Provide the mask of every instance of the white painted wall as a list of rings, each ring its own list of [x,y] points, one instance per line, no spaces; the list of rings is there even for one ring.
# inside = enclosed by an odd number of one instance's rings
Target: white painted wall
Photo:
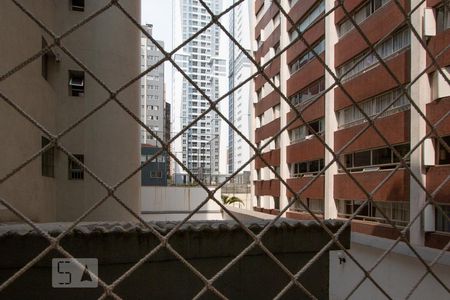
[[[389,295],[393,299],[405,299],[415,284],[425,272],[425,267],[411,251],[404,245],[397,245],[371,274],[375,280]],[[347,262],[339,264],[339,256],[343,255],[341,251],[332,251],[330,255],[330,299],[345,299],[360,280],[364,277],[360,268],[348,257],[344,255]],[[393,243],[394,241],[361,234],[353,233],[350,253],[366,270],[372,267],[373,265]],[[448,299],[449,294],[430,274],[423,280],[409,299]],[[366,279],[364,283],[357,289],[350,299],[387,299],[371,281]],[[446,285],[450,286],[450,254],[447,252],[432,269]],[[416,246],[414,247],[428,264],[439,254],[438,250]]]
[[[141,194],[142,216],[145,221],[181,221],[193,210],[203,202],[207,197],[206,191],[200,187],[169,187],[147,186],[141,188]],[[220,206],[210,199],[190,220],[222,220],[222,216],[220,210]],[[220,189],[214,196],[220,201]]]

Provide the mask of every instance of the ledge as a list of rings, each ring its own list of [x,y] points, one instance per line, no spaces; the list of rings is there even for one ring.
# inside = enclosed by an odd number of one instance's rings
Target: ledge
[[[158,238],[140,223],[83,223],[75,227],[73,231],[63,238],[61,245],[76,257],[97,257],[100,264],[105,263],[110,264],[135,262],[141,258],[159,244]],[[236,222],[230,221],[193,221],[182,225],[168,242],[186,259],[236,256],[246,246],[250,244],[252,240]],[[329,237],[320,226],[314,222],[303,222],[283,220],[275,223],[263,237],[263,243],[275,254],[285,253],[318,251],[329,241]],[[41,235],[27,225],[18,224],[16,225],[0,225],[0,256],[6,258],[0,261],[0,268],[22,266],[33,258],[50,244]],[[68,227],[70,223],[51,223],[37,225],[45,232],[54,237],[58,235]],[[155,230],[164,235],[176,226],[177,222],[148,222]],[[259,221],[245,224],[251,231],[257,234],[267,225],[269,221]],[[176,258],[164,249],[154,255],[151,261],[175,260]],[[342,221],[327,221],[327,226],[334,232],[340,228]],[[349,246],[349,231],[342,235],[342,244]],[[263,253],[259,247],[255,247],[247,254],[252,255],[259,255]],[[50,265],[50,259],[43,259],[37,265]],[[56,251],[52,255],[60,256]]]

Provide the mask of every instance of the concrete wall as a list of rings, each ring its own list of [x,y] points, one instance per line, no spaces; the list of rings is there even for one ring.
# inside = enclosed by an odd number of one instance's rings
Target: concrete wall
[[[207,198],[207,193],[202,187],[168,187],[146,186],[141,188],[141,194],[142,216],[146,221],[177,221],[182,220],[203,201]],[[209,200],[192,218],[192,220],[222,220],[222,216],[220,210],[220,206],[212,200]],[[220,195],[220,191],[215,194],[217,200],[221,201]]]
[[[389,295],[393,299],[405,299],[414,285],[426,271],[424,266],[412,252],[403,245],[395,247],[372,273],[373,278]],[[330,299],[345,299],[351,291],[363,277],[362,271],[347,257],[340,251],[331,251],[330,256]],[[369,269],[386,250],[392,245],[393,241],[360,234],[353,233],[350,252],[364,268]],[[412,295],[410,299],[448,299],[448,292],[431,275],[427,276]],[[355,292],[350,299],[387,299],[384,295],[367,279]],[[450,255],[446,253],[432,269],[446,285],[450,286]],[[429,263],[438,256],[439,251],[433,249],[415,246],[419,254]],[[338,257],[345,257],[346,263],[340,263]]]
[[[69,70],[81,71],[83,69],[60,50],[54,50],[58,59],[53,59],[49,65],[48,81],[41,76],[41,58],[36,60],[13,76],[0,83],[1,92],[10,98],[53,134],[58,134],[108,98],[109,94],[85,72],[85,96],[69,97]],[[39,157],[12,178],[0,185],[0,195],[36,222],[74,220],[95,203],[107,195],[105,189],[85,172],[83,180],[68,180],[68,157],[59,151],[55,155],[55,178],[41,176],[41,162]],[[114,185],[139,166],[139,128],[137,123],[116,104],[111,102],[91,116],[61,139],[60,143],[72,153],[84,155],[84,163],[107,184]],[[120,11],[112,7],[62,40],[62,44],[110,88],[114,91],[139,73],[139,31]],[[2,1],[0,11],[0,46],[1,51],[0,74],[3,74],[41,49],[43,36],[49,44],[52,40],[9,1]],[[0,167],[0,179],[6,175],[41,148],[42,133],[0,99],[0,136],[5,146],[0,148],[0,156],[4,158]],[[85,12],[70,11],[69,1],[27,1],[20,2],[58,35],[62,33],[107,3],[107,1],[86,1]],[[132,215],[110,199],[91,214],[85,220],[130,220]],[[136,175],[118,189],[116,194],[133,210],[139,212],[140,177]],[[130,111],[139,116],[139,83],[135,83],[117,96]],[[120,3],[139,22],[140,10],[140,1],[124,1]],[[0,222],[18,219],[0,209]]]
[[[61,246],[76,257],[98,258],[99,277],[109,284],[128,270],[160,242],[146,227],[127,222],[80,224],[61,241]],[[243,250],[252,240],[236,222],[190,222],[181,226],[170,238],[170,245],[185,259],[207,278],[211,278]],[[201,280],[164,247],[115,287],[114,291],[123,299],[191,299],[205,286]],[[258,247],[254,247],[242,257],[212,285],[230,299],[272,299],[286,286],[290,283],[290,279],[282,269]],[[264,245],[291,271],[298,270],[314,256],[328,241],[327,235],[313,222],[290,222],[277,222],[264,235]],[[90,299],[100,297],[103,292],[102,287],[89,289],[66,288],[60,289],[51,287],[51,258],[61,256],[55,252],[51,252],[0,293],[1,299]],[[0,282],[4,282],[19,269],[48,245],[46,240],[24,225],[0,225],[0,257],[9,257],[0,261]],[[298,279],[317,299],[327,299],[329,294],[328,267],[328,255],[322,255],[320,259],[310,267],[307,274]],[[168,222],[158,222],[149,224],[161,234],[166,235],[177,224]],[[57,235],[67,228],[69,224],[42,224],[43,230],[53,235]],[[310,299],[298,288],[290,288],[282,298],[287,299]],[[249,230],[256,234],[263,229],[267,222],[247,224]],[[344,245],[349,246],[349,230],[345,230],[340,240]],[[343,222],[329,222],[329,227],[332,232],[336,232]],[[216,299],[217,297],[208,291],[201,299]]]

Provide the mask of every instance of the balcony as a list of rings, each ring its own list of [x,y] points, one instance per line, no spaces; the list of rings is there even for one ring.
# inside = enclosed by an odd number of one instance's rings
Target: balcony
[[[324,146],[315,136],[310,139],[295,143],[288,146],[286,152],[287,156],[286,160],[288,164],[305,161],[316,160],[324,158]]]
[[[394,145],[409,142],[410,132],[410,111],[408,110],[382,118],[380,118],[375,121],[375,125],[377,128],[390,144]],[[361,150],[386,146],[386,144],[372,126],[361,135],[348,147],[345,149],[345,153],[349,153]],[[349,141],[367,125],[367,123],[362,124],[340,130],[335,132],[335,150],[338,151]],[[392,130],[394,128],[397,130]]]
[[[433,193],[446,179],[450,173],[450,165],[437,165],[429,168],[426,178],[426,185],[428,192]],[[450,203],[450,183],[448,183],[443,186],[435,196],[435,201],[439,203]]]
[[[266,160],[269,165],[274,166],[280,166],[280,149],[274,149],[276,150],[269,151],[262,154],[262,157]],[[260,169],[268,166],[258,157],[256,157],[255,162],[255,167],[256,169]]]
[[[371,43],[374,44],[405,22],[405,19],[401,12],[394,1],[391,1],[371,15],[361,23],[359,25],[364,34]],[[352,58],[368,48],[368,45],[358,30],[354,28],[343,36],[336,45],[335,50],[336,55],[335,60],[335,65],[338,66]],[[408,7],[408,1],[404,0],[400,0],[404,7]],[[336,19],[342,19],[339,13],[337,13]],[[340,8],[341,16],[344,12]],[[348,2],[356,2],[354,1],[345,1]]]
[[[379,64],[373,66],[345,82],[343,86],[346,90],[356,102],[364,101],[369,98],[398,87],[397,82],[392,77],[385,67]],[[403,50],[385,59],[385,63],[400,82],[402,84],[408,83],[410,80],[410,50]],[[337,111],[348,106],[353,104],[340,87],[335,89],[335,110]]]
[[[300,198],[324,199],[324,176],[319,176],[309,187],[300,194]],[[288,184],[294,191],[298,192],[305,186],[310,183],[310,182],[315,177],[309,177],[304,176],[304,177],[286,179]],[[289,191],[287,191],[287,198],[291,197],[294,195]]]
[[[260,36],[261,32],[261,31],[268,23],[272,21],[272,19],[276,14],[279,10],[278,6],[277,5],[272,3],[255,27],[255,39],[256,39]],[[257,12],[263,7],[264,3],[264,1],[262,1],[262,3],[258,1],[255,5],[255,12]]]
[[[409,173],[404,169],[399,169],[383,184],[381,188],[377,190],[373,197],[375,201],[409,201],[410,179]],[[334,175],[334,198],[338,200],[366,200],[367,197],[350,177],[346,173]],[[376,171],[356,172],[352,174],[356,181],[368,192],[372,192],[393,170],[380,170]]]
[[[272,47],[273,47],[280,41],[281,27],[282,26],[278,25],[264,42],[262,46],[256,51],[255,56],[255,60],[259,63],[261,63],[261,58],[267,54]]]
[[[255,130],[255,143],[259,143],[260,141],[268,138],[273,136],[280,131],[280,118],[277,118],[269,123],[264,125],[260,127]]]
[[[303,37],[308,43],[311,46],[322,37],[324,36],[325,32],[325,20],[323,19],[317,23],[317,24],[310,28],[306,31]],[[304,42],[300,39],[290,47],[286,50],[287,56],[287,63],[289,64],[295,59],[302,53],[306,51],[308,48]],[[287,27],[291,27],[289,22]],[[302,5],[305,2],[301,2]]]
[[[436,56],[446,48],[450,43],[450,29],[448,29],[439,33],[435,36],[430,38],[427,46],[430,51],[432,55]],[[440,66],[446,66],[450,65],[450,50],[446,49],[444,53],[435,59]],[[427,70],[428,73],[432,73],[436,70],[436,66],[433,63],[430,57],[427,54],[427,65],[433,64],[430,69]]]
[[[266,180],[254,181],[255,187],[255,195],[258,196],[268,196],[279,197],[280,195],[280,181],[277,179],[272,179],[270,180]]]
[[[324,76],[325,72],[324,68],[317,58],[314,58],[306,64],[298,71],[291,75],[287,82],[287,95],[291,96],[297,92],[304,88],[313,82]],[[324,60],[324,52],[319,56]],[[309,76],[305,76],[306,73]]]
[[[255,116],[259,116],[269,109],[279,104],[280,102],[280,94],[276,91],[275,90],[270,93],[261,99],[258,103],[254,104],[255,108]]]
[[[300,112],[305,106],[310,105],[302,113],[302,115],[305,120],[305,122],[309,122],[320,118],[324,116],[325,110],[324,111],[325,105],[325,97],[323,96],[318,99],[314,100],[314,103],[310,104],[310,103],[314,98],[310,99],[305,102],[300,103],[300,105],[296,107]],[[299,118],[288,127],[288,130],[291,130],[304,124],[300,119]],[[291,109],[291,111],[287,113],[287,124],[293,119],[297,117],[296,112]]]
[[[264,70],[264,74],[266,74],[270,79],[279,73],[280,73],[280,56],[279,56],[273,60]],[[254,81],[255,91],[257,91],[262,88],[265,83],[267,82],[265,78],[260,74],[255,77]]]
[[[434,124],[447,113],[450,109],[450,97],[440,99],[431,102],[426,105],[426,115],[429,121]],[[447,116],[436,128],[439,135],[445,136],[450,134],[450,118]],[[429,127],[426,128],[429,130]]]

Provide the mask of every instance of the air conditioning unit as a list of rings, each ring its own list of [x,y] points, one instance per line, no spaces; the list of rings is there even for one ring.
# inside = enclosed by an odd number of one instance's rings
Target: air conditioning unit
[[[435,71],[432,78],[432,99],[435,100],[440,98],[449,97],[450,95],[450,87],[443,76],[442,77],[441,71],[447,76],[447,79],[450,75],[449,68],[443,68],[439,71]]]
[[[381,169],[378,167],[366,167],[368,168],[363,168],[363,172],[369,172],[378,171]]]
[[[426,138],[423,144],[423,162],[425,166],[434,166],[435,164],[435,150],[433,140],[430,138]]]
[[[432,8],[425,8],[423,20],[423,34],[427,37],[435,36],[436,34],[436,18],[434,12]]]

